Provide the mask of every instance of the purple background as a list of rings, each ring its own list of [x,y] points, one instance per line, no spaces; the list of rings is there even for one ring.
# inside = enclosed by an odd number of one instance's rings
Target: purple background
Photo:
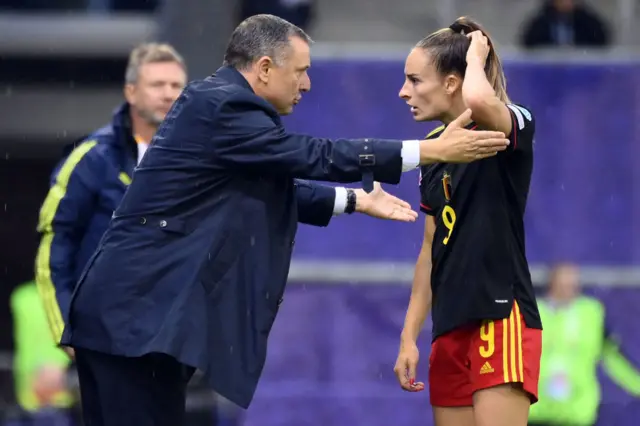
[[[640,172],[636,166],[640,153],[640,64],[570,65],[509,63],[507,69],[511,98],[533,110],[537,120],[535,169],[528,210],[528,252],[531,263],[540,264],[569,259],[584,265],[634,266],[640,259],[640,243],[637,237],[640,218]],[[410,288],[396,285],[354,286],[344,285],[291,285],[272,334],[267,366],[254,404],[247,413],[247,426],[319,426],[432,424],[427,393],[406,395],[395,385],[392,369]],[[287,122],[289,129],[321,136],[419,138],[436,125],[414,124],[405,104],[396,96],[403,79],[403,64],[398,61],[323,61],[314,63],[311,74],[313,88]],[[349,260],[414,261],[422,238],[422,220],[412,225],[383,222],[363,217],[335,219],[327,229],[302,226],[297,239],[296,258],[315,260]],[[612,329],[622,337],[622,347],[636,365],[640,366],[640,328],[634,314],[640,304],[640,290],[600,288],[589,290],[606,304]],[[602,425],[638,425],[640,404],[603,377]],[[408,173],[399,187],[388,188],[418,207],[417,173]],[[427,360],[429,333],[422,337],[423,361]],[[421,379],[427,378],[426,364],[419,369]]]
[[[528,251],[530,262],[537,263],[565,259],[585,264],[630,265],[640,262],[640,239],[634,238],[640,231],[640,169],[636,166],[640,152],[640,65],[546,65],[506,64],[510,95],[513,101],[531,108],[537,120],[535,168],[528,206]],[[422,138],[435,124],[415,124],[406,106],[396,95],[403,81],[403,64],[399,62],[335,62],[323,61],[312,66],[312,90],[287,120],[289,130],[330,137],[349,137]],[[367,218],[346,221],[342,218],[334,221],[328,229],[301,227],[297,241],[297,255],[302,258],[413,260],[421,242],[423,221],[412,225],[383,223]],[[400,186],[388,188],[418,207],[417,172],[405,174]],[[346,240],[343,235],[354,235]]]

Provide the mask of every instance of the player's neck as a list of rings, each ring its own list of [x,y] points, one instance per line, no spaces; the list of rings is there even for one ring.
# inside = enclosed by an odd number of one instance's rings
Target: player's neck
[[[441,119],[442,122],[445,126],[449,124],[465,112],[467,108],[461,98],[459,101],[455,102],[451,109],[445,113]],[[465,126],[471,123],[471,119],[468,123],[463,123]]]
[[[148,122],[135,114],[132,113],[131,116],[132,129],[133,135],[142,140],[148,143],[151,141],[157,130],[157,126],[149,124]]]

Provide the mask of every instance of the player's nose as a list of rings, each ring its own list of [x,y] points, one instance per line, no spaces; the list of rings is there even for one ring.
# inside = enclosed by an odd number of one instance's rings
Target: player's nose
[[[405,100],[411,99],[406,85],[405,83],[401,88],[398,95],[399,95],[399,97]]]

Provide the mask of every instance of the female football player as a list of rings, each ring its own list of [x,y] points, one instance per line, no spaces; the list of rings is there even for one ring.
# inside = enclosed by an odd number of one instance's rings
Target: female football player
[[[530,403],[536,402],[541,348],[541,324],[525,253],[523,216],[529,190],[533,159],[534,118],[528,109],[509,101],[501,62],[487,33],[476,23],[467,18],[460,18],[448,28],[436,32],[421,40],[410,53],[405,64],[406,79],[399,96],[409,105],[416,121],[440,121],[443,125],[428,136],[437,137],[452,120],[466,111],[469,129],[498,130],[509,136],[510,144],[507,150],[489,158],[468,164],[437,164],[421,168],[421,210],[427,214],[422,248],[418,258],[395,371],[403,389],[410,391],[421,391],[425,385],[415,381],[418,352],[416,341],[428,312],[432,311],[433,333],[428,381],[436,426],[526,426]]]

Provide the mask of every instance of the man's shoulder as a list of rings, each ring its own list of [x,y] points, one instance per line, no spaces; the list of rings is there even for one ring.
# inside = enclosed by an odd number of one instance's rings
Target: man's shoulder
[[[87,137],[69,145],[63,157],[63,162],[72,157],[80,159],[83,158],[103,158],[107,156],[113,155],[114,146],[112,145],[114,135],[98,133],[93,133]]]
[[[249,89],[236,83],[227,81],[223,79],[214,77],[208,77],[208,78],[191,83],[189,89],[195,96],[207,100],[205,101],[218,109],[225,107],[229,107],[235,112],[241,113],[247,110],[260,109],[267,111],[273,110],[273,108],[269,103]]]
[[[85,164],[82,168],[87,172],[98,174],[102,173],[104,168],[100,166],[109,162],[110,158],[115,155],[114,148],[110,140],[102,136],[92,134],[88,137],[67,146],[64,151],[62,157],[53,171],[52,177],[57,177],[61,174],[66,175],[70,175],[73,171],[78,170],[78,165]]]
[[[17,309],[19,305],[22,305],[40,296],[39,295],[35,281],[29,281],[24,283],[20,284],[12,291],[10,299],[11,299],[11,304],[13,309]]]
[[[580,295],[577,299],[577,303],[585,309],[590,311],[594,313],[604,314],[605,308],[604,304],[598,299],[594,297],[585,295]]]

